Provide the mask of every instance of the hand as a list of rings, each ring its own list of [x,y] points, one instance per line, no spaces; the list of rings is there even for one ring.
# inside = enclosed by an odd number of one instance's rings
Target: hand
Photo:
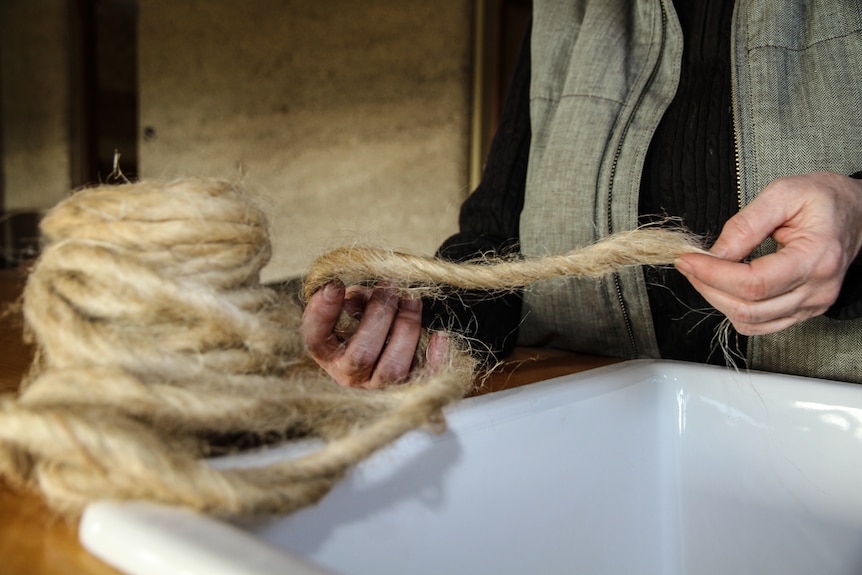
[[[846,272],[862,246],[862,181],[831,173],[813,173],[777,179],[770,184],[751,202],[727,222],[710,252],[714,257],[698,254],[687,254],[679,258],[675,265],[712,306],[727,316],[738,332],[744,335],[759,335],[776,332],[802,321],[823,314],[837,298]],[[779,246],[776,252],[753,260],[749,263],[739,263],[770,235]]]
[[[302,318],[301,333],[311,357],[342,386],[378,389],[390,384],[404,381],[408,378],[421,334],[422,303],[419,299],[402,298],[391,288],[369,288],[354,286],[346,289],[339,284],[328,284],[310,297]],[[427,361],[430,367],[443,362],[447,352],[447,344],[443,334],[432,334],[427,351]],[[336,325],[343,310],[352,317],[359,318],[358,326],[353,334],[345,338],[336,332]]]

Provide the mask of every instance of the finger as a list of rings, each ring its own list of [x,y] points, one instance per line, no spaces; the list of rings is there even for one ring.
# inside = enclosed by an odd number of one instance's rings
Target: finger
[[[377,388],[407,379],[411,369],[422,329],[421,322],[421,316],[422,304],[420,299],[405,298],[400,301],[389,335],[374,371],[371,381],[371,386]]]
[[[760,336],[775,333],[788,328],[802,320],[792,317],[783,317],[759,324],[742,324],[731,321],[735,330],[740,334],[746,336]]]
[[[787,201],[783,201],[780,196],[784,188],[779,181],[766,188],[748,204],[726,222],[719,236],[709,252],[720,258],[729,260],[740,261],[748,256],[777,229],[790,220],[792,216],[791,209]]]
[[[398,308],[398,294],[391,288],[376,288],[372,293],[368,300],[359,323],[355,332],[346,343],[342,354],[338,361],[338,369],[350,385],[368,386],[388,336]]]
[[[335,335],[333,331],[341,311],[345,291],[343,286],[339,284],[329,283],[310,297],[303,314],[300,332],[310,355],[319,362],[329,362],[333,356],[339,353],[342,347],[342,343]]]
[[[701,284],[718,291],[726,293],[740,300],[749,301],[759,301],[772,298],[795,289],[804,283],[807,276],[807,267],[803,266],[790,250],[779,251],[754,260],[749,264],[726,260],[702,254],[686,254],[680,257],[675,264],[678,270],[690,280],[697,279]]]
[[[447,335],[442,332],[435,332],[431,334],[426,352],[426,367],[430,373],[436,373],[448,362],[451,349],[451,344]]]
[[[799,289],[769,299],[756,302],[741,300],[730,295],[707,286],[695,278],[690,278],[691,283],[712,306],[726,316],[738,332],[744,335],[760,335],[774,332],[819,314],[825,309],[809,303],[803,291]]]
[[[352,317],[357,318],[361,316],[369,299],[373,292],[373,288],[357,285],[353,285],[346,288],[344,297],[343,308],[346,313]]]

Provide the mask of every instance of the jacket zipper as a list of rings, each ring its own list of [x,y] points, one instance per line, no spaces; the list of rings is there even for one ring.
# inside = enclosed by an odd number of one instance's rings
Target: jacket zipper
[[[735,84],[733,80],[733,73],[732,71],[731,88],[732,109],[731,116],[733,133],[735,174],[738,209],[741,211],[744,205],[743,200],[743,194],[741,182],[741,165],[739,149],[739,138],[737,116],[737,112],[736,93],[734,88]]]
[[[737,78],[736,57],[736,47],[733,41],[735,37],[733,33],[736,27],[734,20],[731,24],[731,98],[731,116],[733,135],[735,172],[738,209],[741,210],[744,206],[743,193],[741,179],[741,164],[739,148],[738,105],[738,98],[736,88],[738,82]],[[733,15],[739,17],[738,13]]]
[[[617,299],[623,318],[632,353],[633,358],[639,358],[639,351],[630,315],[623,297],[622,288],[622,282],[619,273],[614,272],[612,278]],[[631,115],[628,120],[614,154],[608,188],[607,211],[607,227],[610,234],[614,233],[611,204],[613,193],[613,186],[622,146],[631,121]],[[653,82],[660,66],[666,43],[667,27],[667,12],[665,7],[664,0],[659,0],[661,12],[661,39],[658,58],[645,87],[639,96],[635,106],[635,110],[639,107],[645,93]]]

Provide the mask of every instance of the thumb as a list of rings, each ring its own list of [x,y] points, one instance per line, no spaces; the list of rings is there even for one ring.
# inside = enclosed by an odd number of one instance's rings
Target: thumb
[[[740,261],[747,257],[780,226],[784,223],[784,213],[765,202],[758,202],[756,198],[726,222],[718,238],[710,249],[710,253],[719,258],[734,261]]]

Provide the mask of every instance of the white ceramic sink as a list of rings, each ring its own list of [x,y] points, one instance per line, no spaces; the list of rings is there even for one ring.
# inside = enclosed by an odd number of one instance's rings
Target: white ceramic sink
[[[567,573],[590,574],[862,574],[862,386],[664,361],[633,361],[464,401],[448,412],[449,431],[438,437],[416,430],[361,464],[318,505],[272,521],[243,525],[227,525],[189,512],[141,503],[97,503],[82,517],[81,540],[94,553],[128,573],[209,574],[329,572],[343,574]],[[214,461],[215,466],[246,465],[292,456],[289,448]]]

